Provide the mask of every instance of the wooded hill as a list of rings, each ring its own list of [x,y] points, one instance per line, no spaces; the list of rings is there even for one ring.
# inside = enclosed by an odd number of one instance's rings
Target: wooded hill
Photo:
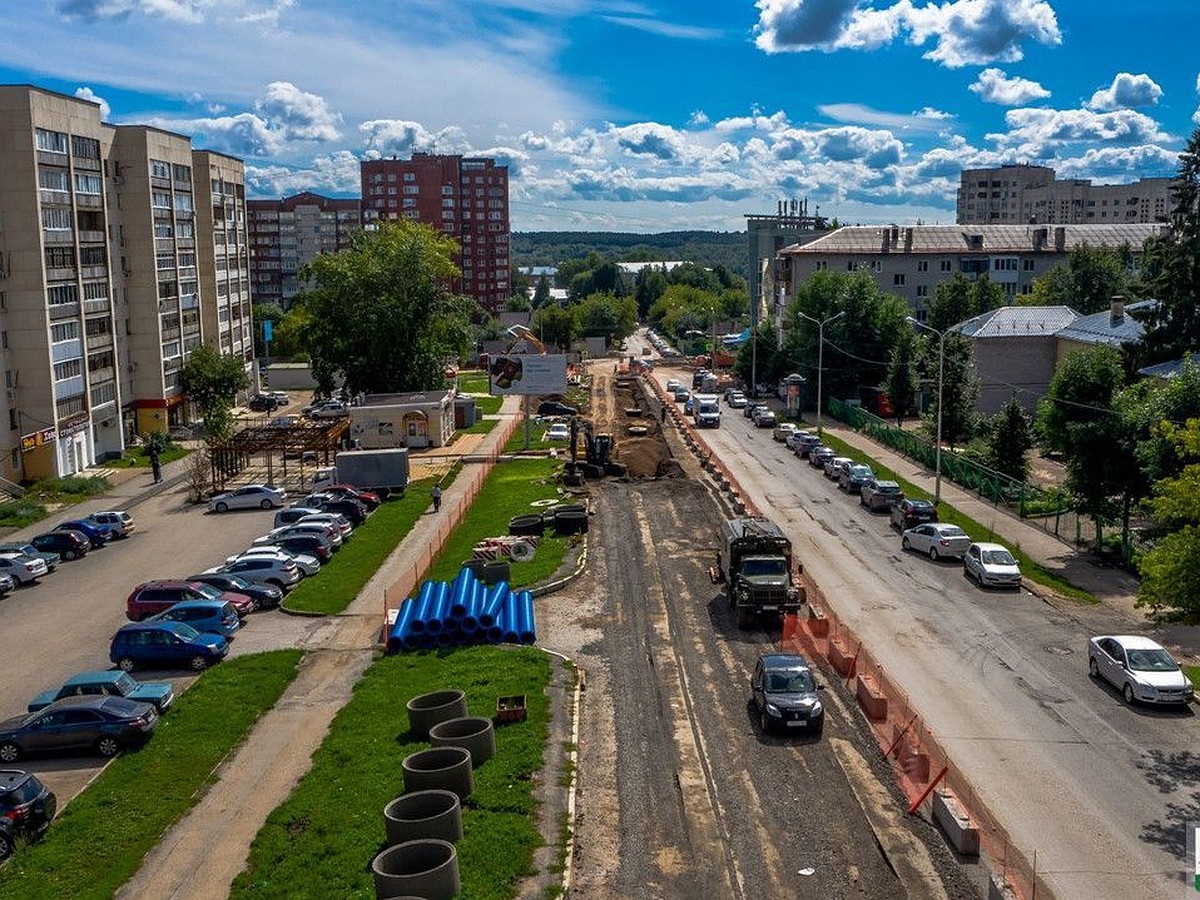
[[[689,261],[708,267],[720,264],[742,277],[746,277],[748,265],[747,237],[745,232],[678,231],[653,234],[602,232],[513,232],[510,237],[511,261],[514,266],[555,266],[564,260],[585,258],[593,251],[620,261],[678,260]]]

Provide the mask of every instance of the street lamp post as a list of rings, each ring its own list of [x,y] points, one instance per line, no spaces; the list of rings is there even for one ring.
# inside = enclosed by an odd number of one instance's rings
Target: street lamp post
[[[818,378],[816,402],[817,406],[817,428],[818,434],[822,434],[823,420],[822,402],[823,398],[822,390],[823,380],[823,330],[825,325],[845,315],[845,310],[823,320],[819,320],[800,311],[796,311],[799,316],[818,325],[819,334],[818,343]]]
[[[907,320],[911,325],[925,329],[937,335],[939,339],[938,396],[938,405],[936,425],[935,464],[935,506],[940,504],[942,434],[943,412],[944,358],[944,346],[945,332],[934,328],[910,316]]]

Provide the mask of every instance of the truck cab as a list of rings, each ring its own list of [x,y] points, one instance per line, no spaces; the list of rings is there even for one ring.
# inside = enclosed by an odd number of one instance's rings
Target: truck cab
[[[718,572],[725,582],[728,600],[735,613],[738,628],[748,628],[754,621],[769,617],[777,620],[786,614],[798,612],[805,600],[805,591],[794,579],[791,542],[775,523],[763,518],[742,517],[725,521],[725,555],[728,561],[728,572],[723,570],[718,558]]]

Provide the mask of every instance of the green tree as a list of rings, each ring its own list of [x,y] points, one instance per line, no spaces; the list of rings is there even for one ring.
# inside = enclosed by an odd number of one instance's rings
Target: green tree
[[[510,295],[516,297],[528,300],[529,296],[530,276],[521,270],[515,263],[510,265]]]
[[[537,282],[532,299],[532,307],[536,309],[547,305],[551,300],[551,296],[549,283],[549,279],[542,277]]]
[[[723,287],[719,278],[713,271],[693,262],[684,262],[671,270],[667,275],[670,284],[690,286],[711,294],[718,293]]]
[[[945,347],[942,365],[941,406],[941,429],[943,442],[952,448],[969,442],[975,435],[979,419],[976,407],[980,392],[979,379],[972,374],[970,341],[959,333],[947,331],[944,335]],[[936,384],[939,368],[938,343],[931,335],[926,343],[925,370],[934,383],[935,395],[928,414],[927,428],[936,439],[939,404]]]
[[[975,280],[968,279],[960,272],[956,272],[953,278],[938,284],[928,309],[927,324],[932,328],[943,331],[970,318],[999,307],[1006,301],[1003,289],[984,274]]]
[[[476,307],[473,301],[452,295],[446,287],[458,271],[453,262],[456,243],[425,225],[405,220],[356,234],[347,250],[319,256],[301,268],[301,278],[312,286],[295,298],[308,314],[302,336],[311,358],[313,374],[322,393],[331,393],[340,374],[350,394],[433,390],[443,386],[446,357],[459,356],[471,341],[470,318]]]
[[[750,385],[752,391],[756,391],[756,382],[752,376],[757,375],[757,384],[775,384],[791,372],[791,362],[787,354],[781,351],[776,341],[774,321],[763,319],[749,339],[739,348],[734,366],[735,373],[745,384]]]
[[[506,304],[506,309],[511,312],[527,312],[531,310],[532,306],[528,297],[522,294],[511,294]]]
[[[1065,265],[1056,266],[1034,282],[1032,293],[1022,300],[1022,305],[1052,306],[1057,305],[1070,307],[1085,315],[1109,309],[1112,296],[1128,295],[1131,289],[1129,271],[1132,254],[1128,245],[1114,249],[1095,247],[1084,244],[1071,251]]]
[[[891,352],[885,387],[886,392],[898,425],[914,412],[916,392],[919,386],[919,380],[917,363],[919,341],[911,328],[901,328]]]
[[[1174,203],[1167,234],[1150,238],[1145,244],[1141,262],[1140,296],[1155,298],[1158,302],[1146,315],[1146,332],[1143,341],[1149,363],[1173,360],[1200,347],[1200,305],[1196,301],[1200,294],[1200,129],[1196,129],[1191,136],[1180,158],[1180,167],[1170,189]]]
[[[637,326],[636,301],[631,297],[616,297],[610,294],[595,293],[580,301],[571,311],[574,315],[580,334],[585,337],[605,337],[607,343],[612,344],[633,333]]]
[[[634,295],[637,303],[639,319],[646,319],[650,308],[667,290],[670,284],[665,274],[658,268],[647,266],[639,271],[635,281]]]
[[[578,334],[578,326],[576,318],[571,312],[555,304],[551,304],[537,309],[531,321],[530,329],[548,348],[552,347],[560,351],[566,351]]]
[[[211,442],[223,440],[232,432],[232,406],[238,392],[247,389],[250,383],[241,358],[223,355],[207,345],[201,345],[192,351],[179,373],[179,382],[182,391],[197,408]]]
[[[1175,446],[1178,456],[1188,461],[1178,475],[1158,482],[1150,504],[1154,517],[1160,525],[1173,530],[1157,541],[1139,562],[1140,583],[1136,605],[1148,607],[1157,614],[1169,613],[1195,623],[1200,616],[1200,487],[1200,419],[1192,418],[1182,428],[1166,422],[1161,428],[1163,437]]]
[[[271,321],[273,330],[277,330],[280,322],[285,318],[285,312],[279,305],[272,303],[261,303],[252,305],[252,317],[256,356],[261,357],[268,356],[263,338],[263,322]],[[273,336],[270,356],[276,356],[284,355],[279,352]]]
[[[1019,481],[1024,481],[1029,471],[1028,452],[1033,445],[1032,432],[1029,419],[1014,395],[992,419],[988,441],[989,466]]]

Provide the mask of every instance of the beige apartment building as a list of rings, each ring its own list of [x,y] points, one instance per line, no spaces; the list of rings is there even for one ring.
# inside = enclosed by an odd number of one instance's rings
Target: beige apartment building
[[[336,252],[348,247],[354,235],[362,230],[360,204],[358,198],[331,198],[308,191],[278,200],[248,200],[247,207],[251,244],[251,269],[253,294],[257,303],[273,303],[284,309],[289,307],[293,298],[304,286],[299,278],[299,268],[322,254]]]
[[[197,204],[209,202],[210,154],[194,154],[188,138],[145,126],[114,126],[102,123],[99,104],[29,85],[0,85],[0,356],[6,390],[0,405],[0,477],[13,481],[68,475],[122,452],[132,434],[165,429],[186,417],[177,381],[186,353],[202,342],[228,346],[218,319],[216,277],[205,281],[200,259],[214,259],[212,213]],[[240,186],[242,162],[221,156],[220,170]],[[244,199],[238,198],[242,207],[240,248],[246,257]],[[213,308],[213,326],[208,331],[201,310],[207,305]],[[243,263],[245,311],[249,323],[248,275]],[[252,344],[243,339],[239,346],[252,359]],[[204,178],[203,197],[195,186]]]
[[[1019,164],[988,168],[962,170],[958,192],[956,220],[959,224],[1145,224],[1165,222],[1171,211],[1170,178],[1143,178],[1128,184],[1094,184],[1088,179],[1057,179],[1055,170],[1049,167]]]
[[[1127,244],[1137,260],[1146,239],[1166,227],[1153,224],[1040,226],[1018,225],[922,226],[845,226],[809,243],[785,248],[778,256],[777,282],[783,289],[774,313],[778,315],[803,282],[818,271],[870,272],[881,289],[906,300],[921,322],[939,283],[961,273],[972,280],[985,274],[1005,291],[1009,303],[1032,290],[1034,280],[1056,266],[1066,263],[1070,253],[1079,246],[1116,249]]]

